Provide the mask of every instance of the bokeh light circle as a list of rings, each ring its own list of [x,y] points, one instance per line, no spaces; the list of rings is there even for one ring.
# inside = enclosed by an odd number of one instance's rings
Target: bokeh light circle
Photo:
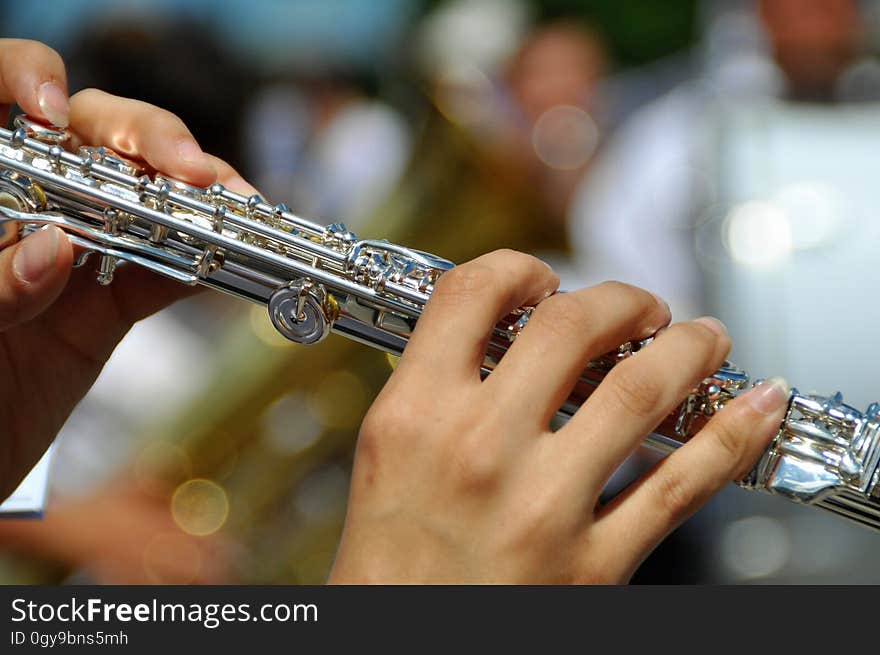
[[[206,536],[214,533],[222,527],[228,518],[229,510],[229,501],[225,490],[218,484],[210,480],[198,478],[186,481],[175,490],[171,500],[171,506],[172,516],[175,522],[182,531],[195,536]]]
[[[585,164],[593,155],[599,143],[600,132],[595,122],[587,112],[577,107],[569,105],[557,105],[544,112],[535,123],[532,132],[532,141],[535,152],[539,159],[550,168],[561,170],[569,170],[576,169]]]

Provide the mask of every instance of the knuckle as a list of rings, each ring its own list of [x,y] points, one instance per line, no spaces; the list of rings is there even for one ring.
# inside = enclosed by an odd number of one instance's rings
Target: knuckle
[[[64,67],[63,60],[59,53],[48,45],[38,41],[27,39],[20,39],[15,43],[17,54],[22,60],[31,61],[38,59],[46,58],[56,67],[60,68],[63,73]]]
[[[65,67],[63,59],[57,51],[50,47],[40,43],[43,49],[45,54],[51,62],[51,65],[58,69],[64,76]]]
[[[630,284],[615,280],[607,280],[596,286],[596,289],[601,291],[604,296],[609,296],[627,301],[634,306],[646,309],[651,308],[657,305],[657,299],[652,293],[642,288]]]
[[[563,531],[564,527],[558,502],[553,494],[541,493],[535,493],[517,505],[515,520],[510,521],[506,526],[504,532],[500,535],[502,548],[512,553],[532,552],[538,549],[546,548],[548,541],[558,543],[553,537],[560,535]]]
[[[616,280],[606,280],[597,285],[596,288],[610,293],[611,294],[620,295],[624,294],[636,296],[643,295],[650,297],[652,295],[638,287]]]
[[[655,485],[657,489],[659,505],[671,524],[677,523],[690,514],[698,502],[699,496],[693,484],[684,476],[666,472],[661,467],[656,473]]]
[[[603,297],[615,299],[613,304],[630,308],[639,314],[644,315],[653,309],[658,308],[658,301],[656,296],[643,288],[615,280],[608,280],[595,287],[602,292]]]
[[[395,399],[387,399],[380,396],[373,404],[362,421],[357,440],[355,463],[361,477],[365,474],[368,481],[372,478],[374,473],[381,468],[382,464],[394,460],[394,453],[400,451],[401,444],[410,444],[416,441],[419,419],[411,402],[399,402],[399,397]]]
[[[361,438],[370,441],[380,440],[384,435],[395,432],[399,432],[410,427],[415,424],[410,403],[390,402],[379,399],[373,405],[368,412],[361,425]]]
[[[508,248],[500,248],[488,253],[487,258],[495,260],[510,259],[523,259],[521,260],[533,259],[530,255]]]
[[[553,511],[557,505],[546,495],[537,495],[532,497],[530,502],[521,506],[518,510],[521,534],[526,538],[530,538],[539,541],[543,541],[546,535],[555,531],[555,527],[557,512]]]
[[[371,418],[369,413],[363,423],[357,440],[354,472],[358,473],[356,479],[368,483],[373,479],[382,459],[384,436],[387,432],[387,426],[378,419]]]
[[[190,133],[184,122],[177,115],[170,111],[148,103],[143,103],[142,110],[148,114],[151,120],[157,127],[161,127],[163,130],[170,131],[177,133],[178,138],[182,136],[192,138]]]
[[[548,266],[538,258],[528,254],[508,248],[504,248],[493,251],[484,257],[486,261],[490,261],[499,268],[510,269],[524,269],[536,272],[542,272],[547,270]]]
[[[496,277],[490,267],[476,262],[472,262],[449,270],[440,277],[431,296],[431,301],[439,298],[441,302],[459,303],[463,301],[468,301],[485,294],[487,290],[492,288]]]
[[[706,358],[714,354],[720,338],[717,334],[704,325],[694,322],[688,322],[675,325],[671,327],[690,343],[691,347],[698,349],[700,355],[704,358]]]
[[[144,134],[162,134],[162,142],[179,141],[185,139],[194,139],[182,119],[170,111],[146,102],[131,100],[130,109],[132,116],[138,116],[138,122],[145,126]],[[158,143],[158,141],[145,140],[144,143]]]
[[[628,361],[619,365],[612,372],[607,380],[618,404],[622,407],[624,411],[638,418],[647,418],[653,415],[663,395],[663,387],[659,382],[638,367],[630,366]]]
[[[70,97],[70,104],[72,108],[80,103],[97,100],[103,100],[111,95],[99,89],[92,87],[87,87],[77,92]]]
[[[589,325],[592,319],[589,310],[581,292],[573,292],[571,293],[557,294],[550,297],[538,304],[530,321],[537,321],[543,330],[550,332],[552,336],[560,337],[573,334],[583,334],[585,326]]]
[[[495,488],[502,478],[502,459],[497,440],[481,431],[461,437],[447,440],[446,444],[450,452],[449,461],[454,462],[454,469],[453,474],[459,488],[469,493],[482,492],[488,492]]]

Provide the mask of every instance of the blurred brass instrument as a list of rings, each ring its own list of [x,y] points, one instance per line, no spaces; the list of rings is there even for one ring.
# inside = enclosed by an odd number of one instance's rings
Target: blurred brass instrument
[[[202,284],[267,307],[273,327],[286,338],[303,345],[319,342],[332,331],[390,354],[399,356],[439,276],[454,264],[428,253],[377,240],[362,240],[339,224],[324,226],[299,218],[282,205],[271,206],[258,196],[245,197],[215,184],[204,190],[158,174],[149,177],[137,165],[102,147],[83,147],[73,154],[64,149],[67,133],[18,116],[14,131],[0,130],[0,223],[17,221],[22,235],[51,224],[63,228],[80,251],[77,267],[96,255],[98,284],[111,284],[116,267],[124,262],[139,265],[188,285]],[[854,522],[880,530],[880,406],[872,404],[864,414],[844,404],[839,394],[827,398],[792,391],[787,413],[773,442],[740,485],[829,510]],[[667,453],[687,442],[725,403],[752,386],[747,375],[730,364],[702,382],[644,444]],[[633,342],[590,363],[559,415],[564,419],[572,415],[617,362],[636,353],[646,342]],[[506,318],[494,330],[482,371],[488,376],[528,320],[532,308],[521,308]]]

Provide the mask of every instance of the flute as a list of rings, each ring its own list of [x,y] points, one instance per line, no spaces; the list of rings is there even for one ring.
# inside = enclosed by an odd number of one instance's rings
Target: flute
[[[201,189],[161,174],[147,175],[138,165],[103,147],[80,147],[76,153],[65,151],[68,133],[19,115],[13,131],[0,129],[0,223],[16,221],[22,236],[48,225],[58,225],[80,249],[74,266],[84,266],[91,256],[97,257],[97,282],[111,284],[116,267],[124,263],[142,266],[188,285],[207,286],[266,306],[273,325],[285,337],[300,344],[318,343],[332,331],[393,355],[401,354],[438,278],[454,264],[440,257],[380,240],[362,240],[339,223],[325,226],[300,218],[283,205],[270,205],[257,195],[245,197],[216,184]],[[784,418],[768,448],[738,485],[828,510],[856,523],[880,530],[880,405],[874,403],[863,413],[843,403],[841,395],[823,396],[804,394],[792,389]],[[687,442],[718,410],[753,385],[746,373],[727,363],[689,393],[686,399],[644,440],[646,445],[667,454]],[[589,363],[559,413],[562,420],[571,417],[616,363],[637,353],[649,340],[628,343]],[[490,374],[530,318],[531,307],[516,309],[494,328],[482,366],[483,376]]]

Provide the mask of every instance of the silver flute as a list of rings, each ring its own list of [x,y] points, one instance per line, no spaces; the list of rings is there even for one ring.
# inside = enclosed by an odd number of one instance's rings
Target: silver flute
[[[188,285],[201,284],[266,306],[273,325],[284,336],[300,344],[314,344],[334,332],[395,355],[401,354],[438,278],[454,264],[436,256],[378,240],[362,240],[339,224],[324,226],[299,218],[282,205],[270,205],[257,195],[245,197],[216,184],[201,189],[159,174],[148,175],[136,164],[103,147],[80,147],[75,154],[64,149],[70,134],[19,115],[13,131],[0,129],[0,223],[17,222],[22,236],[51,224],[62,228],[79,251],[75,265],[83,266],[92,254],[97,258],[97,282],[111,284],[116,267],[124,262],[142,266]],[[804,394],[792,389],[784,421],[754,468],[738,484],[828,510],[852,521],[880,530],[880,407],[876,402],[863,413],[843,403],[840,393],[828,397]],[[712,376],[702,381],[644,443],[667,454],[687,442],[720,408],[752,385],[746,373],[727,363]],[[616,363],[636,353],[648,340],[628,343],[590,363],[559,413],[563,419],[571,417]],[[502,320],[493,332],[482,368],[489,375],[528,320],[532,308],[521,308]]]

